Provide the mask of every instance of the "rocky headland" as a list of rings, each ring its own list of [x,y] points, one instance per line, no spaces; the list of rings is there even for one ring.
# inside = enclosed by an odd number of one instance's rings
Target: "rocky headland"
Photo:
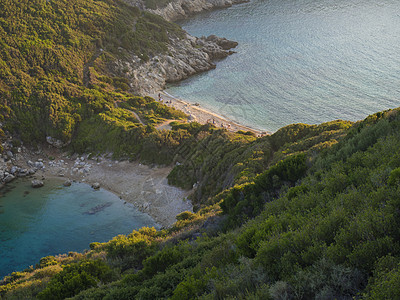
[[[166,83],[179,81],[187,78],[192,75],[212,69],[216,67],[214,60],[224,58],[234,53],[231,49],[237,46],[237,42],[232,41],[212,35],[208,37],[202,37],[198,38],[185,33],[185,38],[181,38],[174,36],[169,37],[168,49],[167,53],[158,55],[151,58],[146,62],[133,53],[126,57],[115,60],[110,64],[110,69],[117,75],[127,78],[132,92],[141,95],[146,95],[160,90],[164,88]]]
[[[180,38],[174,35],[169,35],[168,49],[167,53],[152,57],[146,62],[133,53],[123,59],[119,59],[112,64],[109,68],[116,74],[128,78],[130,82],[130,87],[133,92],[140,95],[146,95],[163,89],[166,83],[179,81],[188,78],[189,76],[215,68],[214,60],[224,58],[234,53],[231,49],[236,47],[238,43],[222,37],[218,37],[214,35],[198,38],[186,33],[184,38]],[[169,21],[177,21],[175,20],[186,18],[203,11],[227,7],[241,3],[247,2],[250,0],[172,0],[165,4],[159,7],[148,7],[148,2],[144,0],[124,0],[127,4],[160,16]]]

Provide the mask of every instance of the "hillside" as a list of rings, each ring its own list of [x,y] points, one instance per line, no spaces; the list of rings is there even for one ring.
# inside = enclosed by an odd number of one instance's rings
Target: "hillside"
[[[90,251],[84,254],[71,253],[66,256],[44,258],[33,268],[7,276],[1,288],[3,299],[17,299],[28,297],[62,299],[69,296],[75,299],[154,299],[158,298],[187,299],[193,298],[276,299],[333,299],[365,298],[370,299],[393,299],[399,295],[398,282],[400,257],[398,204],[399,198],[399,140],[400,118],[398,109],[372,115],[363,121],[352,124],[340,121],[314,126],[298,124],[283,128],[273,135],[262,139],[246,138],[241,143],[242,151],[230,145],[246,137],[239,133],[216,132],[201,140],[227,147],[226,156],[233,152],[247,167],[237,174],[253,174],[246,177],[236,175],[237,185],[228,189],[211,187],[208,191],[210,196],[197,213],[183,213],[177,216],[177,223],[170,229],[157,232],[149,228],[144,228],[127,236],[119,236],[106,243],[92,243]],[[205,174],[214,172],[223,178],[227,169],[223,164],[214,164]],[[202,161],[206,162],[215,157],[213,151],[204,153]],[[200,179],[199,186],[208,186],[212,180]],[[253,159],[266,164],[251,164]]]
[[[357,123],[339,120],[318,125],[294,124],[282,128],[272,135],[258,138],[251,132],[230,132],[209,124],[185,123],[186,115],[151,98],[137,95],[162,87],[167,81],[174,81],[214,67],[212,60],[226,56],[235,43],[214,37],[199,39],[188,35],[177,25],[118,0],[33,0],[2,0],[0,6],[0,139],[3,143],[1,171],[9,166],[21,145],[31,149],[48,141],[73,153],[113,153],[114,158],[137,160],[149,164],[174,165],[168,179],[170,184],[192,191],[191,198],[196,212],[184,212],[176,216],[177,221],[172,227],[158,231],[153,228],[142,228],[126,236],[120,235],[105,243],[92,242],[87,252],[44,257],[32,267],[14,272],[0,281],[0,299],[295,299],[395,299],[400,297],[400,211],[400,109],[376,113]],[[179,120],[170,124],[172,130],[157,130],[156,126],[166,120]]]
[[[43,143],[49,136],[60,146],[70,145],[73,151],[83,152],[89,150],[112,151],[118,156],[141,157],[141,153],[149,153],[143,149],[145,139],[149,148],[153,143],[170,148],[184,133],[157,133],[152,126],[167,119],[186,119],[184,114],[148,98],[134,96],[158,90],[168,81],[179,80],[193,74],[216,67],[211,60],[226,56],[232,53],[223,49],[236,46],[224,39],[203,40],[187,35],[180,27],[157,16],[128,5],[121,1],[48,1],[44,0],[26,1],[5,1],[0,2],[0,111],[1,133],[8,132],[28,144]],[[92,144],[93,134],[101,137],[101,130],[108,131],[103,143]],[[136,112],[146,120],[146,129],[130,111]],[[135,141],[135,148],[124,149],[127,140]],[[223,42],[224,47],[219,46],[218,42]],[[127,103],[123,108],[119,103]]]

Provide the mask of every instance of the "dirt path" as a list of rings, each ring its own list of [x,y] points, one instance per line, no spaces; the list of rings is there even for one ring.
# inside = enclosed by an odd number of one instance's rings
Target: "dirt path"
[[[172,128],[170,124],[171,123],[176,121],[180,121],[178,120],[167,120],[162,123],[156,126],[156,129],[159,130],[171,130]]]
[[[141,125],[146,126],[146,125],[141,119],[137,113],[132,110],[125,108],[124,109],[132,113],[137,120],[138,120]],[[114,103],[116,107],[119,107],[119,102],[115,101]]]
[[[146,124],[142,121],[137,113],[131,110],[127,109],[125,109],[131,112],[139,122],[141,124],[144,126],[146,126]]]
[[[95,60],[102,54],[102,50],[96,50],[96,51],[90,59],[85,65],[84,63],[83,72],[83,83],[86,87],[89,85],[91,77],[90,71],[90,67],[93,67],[94,63]]]

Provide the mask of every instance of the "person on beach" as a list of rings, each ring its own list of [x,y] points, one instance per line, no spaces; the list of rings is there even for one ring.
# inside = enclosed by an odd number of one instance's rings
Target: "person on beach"
[[[158,97],[159,101],[161,101],[161,94],[159,92]]]

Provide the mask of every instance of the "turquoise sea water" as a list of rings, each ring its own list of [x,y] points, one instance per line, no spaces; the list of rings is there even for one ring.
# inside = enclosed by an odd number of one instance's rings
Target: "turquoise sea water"
[[[230,8],[203,13],[181,23],[184,29],[196,36],[216,34],[239,42],[237,53],[217,63],[216,69],[196,76],[168,88],[168,93],[191,102],[198,102],[203,106],[241,123],[265,130],[274,131],[288,124],[299,122],[313,124],[338,119],[343,119],[355,121],[377,111],[400,106],[400,0],[253,0],[248,3],[234,6]]]
[[[157,226],[151,217],[138,211],[131,204],[126,204],[114,194],[102,189],[95,191],[89,185],[81,183],[74,183],[69,187],[63,187],[62,181],[54,179],[45,181],[45,186],[38,189],[31,188],[30,181],[26,179],[13,182],[0,191],[0,278],[13,271],[22,270],[36,263],[44,256],[88,249],[91,242],[104,242],[119,234],[125,234],[144,226]]]

